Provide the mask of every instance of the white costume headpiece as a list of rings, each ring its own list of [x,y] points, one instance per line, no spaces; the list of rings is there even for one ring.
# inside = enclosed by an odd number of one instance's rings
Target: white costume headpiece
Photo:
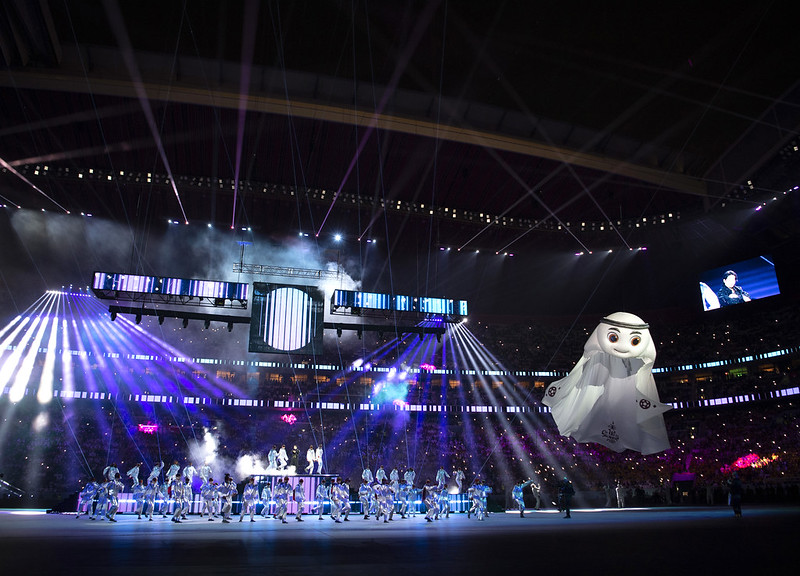
[[[551,384],[545,391],[543,403],[549,406],[560,433],[564,436],[570,436],[579,442],[596,442],[618,452],[629,449],[646,454],[660,452],[670,447],[662,414],[672,407],[660,402],[652,373],[656,353],[648,325],[639,317],[628,313],[618,312],[603,318],[584,346],[584,354],[567,377]]]

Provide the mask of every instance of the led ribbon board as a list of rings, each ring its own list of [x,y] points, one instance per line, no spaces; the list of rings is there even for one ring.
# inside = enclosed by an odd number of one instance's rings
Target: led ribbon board
[[[324,293],[316,287],[275,284],[271,283],[254,283],[250,328],[249,351],[256,353],[283,353],[288,352],[317,354],[322,352],[322,344],[324,325],[324,310],[325,300]]]

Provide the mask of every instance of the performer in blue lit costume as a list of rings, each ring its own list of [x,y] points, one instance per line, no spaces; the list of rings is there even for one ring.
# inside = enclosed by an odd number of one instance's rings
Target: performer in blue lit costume
[[[245,516],[249,513],[251,522],[255,522],[254,517],[259,496],[258,487],[254,477],[250,477],[243,490],[242,505],[239,522],[242,522]]]
[[[223,523],[230,523],[233,498],[238,494],[238,490],[236,484],[230,475],[226,473],[224,481],[218,490],[219,494],[222,499],[222,509],[221,511]]]
[[[144,479],[138,479],[138,482],[133,488],[132,494],[135,502],[135,512],[137,513],[138,519],[142,518],[145,502],[146,491],[147,487],[144,482]]]
[[[523,490],[528,486],[532,484],[532,479],[528,479],[527,481],[521,482],[515,485],[512,490],[512,496],[515,502],[517,503],[520,514],[520,517],[524,517],[524,513],[525,507],[524,501]]]
[[[318,516],[319,520],[323,520],[323,514],[325,501],[329,498],[329,490],[327,485],[325,481],[320,481],[316,489],[315,493],[315,497],[316,503],[315,512],[318,512]]]
[[[268,462],[269,462],[267,470],[269,471],[273,470],[277,470],[278,466],[277,462],[278,456],[277,448],[274,444],[268,454]]]
[[[155,502],[159,492],[159,487],[157,479],[153,478],[147,485],[145,492],[145,505],[143,509],[143,514],[148,517],[148,521],[152,521],[155,507]]]
[[[99,484],[95,480],[90,480],[79,494],[79,497],[77,509],[77,514],[76,518],[80,518],[82,509],[84,509],[87,515],[91,514],[92,510],[92,504],[99,488]]]
[[[110,465],[105,467],[103,471],[103,477],[107,483],[109,481],[114,481],[119,470],[114,462]]]
[[[175,501],[175,509],[173,515],[172,521],[176,523],[181,523],[181,520],[186,518],[186,514],[188,511],[192,493],[189,477],[184,477],[182,478],[177,478],[173,486],[173,497]]]
[[[449,518],[450,510],[450,502],[449,495],[447,487],[443,485],[442,487],[437,486],[436,490],[437,494],[437,508],[438,510],[437,517],[442,514]]]
[[[278,481],[275,485],[273,494],[276,504],[275,518],[280,519],[282,523],[289,523],[286,519],[288,508],[288,499],[291,489],[289,483],[289,478],[285,477],[284,479]]]
[[[405,482],[409,485],[409,487],[413,488],[416,475],[416,474],[413,468],[409,468],[404,474],[404,478]]]
[[[560,434],[573,437],[577,442],[596,442],[618,452],[630,449],[647,455],[669,449],[669,442],[662,414],[672,407],[660,402],[652,373],[656,353],[648,325],[639,317],[629,313],[617,312],[604,318],[592,334],[584,347],[584,354],[567,377],[548,385],[542,403],[550,407]]]
[[[404,482],[399,483],[396,495],[396,499],[399,505],[399,511],[401,518],[405,519],[408,511],[409,505],[409,501],[410,491],[408,485]]]
[[[159,502],[159,511],[162,515],[163,518],[166,518],[169,504],[169,487],[166,482],[159,485],[158,491],[159,489],[157,501]]]
[[[463,489],[463,481],[465,478],[465,474],[462,469],[457,469],[454,474],[454,480],[456,483],[458,491],[458,494],[461,494]]]
[[[263,506],[261,513],[261,517],[268,517],[272,498],[272,490],[268,481],[264,486],[261,492],[260,499]]]
[[[297,506],[295,517],[296,521],[303,521],[302,516],[304,509],[306,499],[305,494],[304,480],[300,478],[297,484],[294,488],[293,493],[293,500],[296,502]]]
[[[438,511],[436,491],[427,479],[423,487],[423,501],[426,507],[426,512],[425,519],[429,522],[433,522],[434,518],[438,518]]]
[[[330,489],[331,511],[331,518],[337,523],[341,523],[341,516],[343,505],[343,500],[341,491],[338,483],[334,480]]]
[[[118,471],[115,475],[114,479],[106,483],[106,489],[108,496],[108,511],[106,514],[106,518],[112,522],[118,522],[115,518],[117,512],[119,508],[119,495],[124,488],[124,486],[121,480],[121,476]]]
[[[359,487],[358,493],[362,512],[365,520],[369,518],[370,505],[370,501],[373,493],[372,488],[366,478],[362,478],[362,483]]]
[[[345,479],[339,478],[337,485],[339,489],[341,512],[344,516],[343,521],[349,521],[349,515],[351,511],[350,498],[350,492],[349,479]]]
[[[216,517],[216,504],[218,488],[217,485],[210,476],[208,478],[201,487],[201,497],[203,501],[203,507],[200,514],[201,519],[207,512],[209,521],[213,521],[214,517]]]
[[[91,521],[99,517],[104,518],[108,508],[108,501],[109,503],[107,482],[99,485],[96,494],[96,502],[94,512],[90,517]]]

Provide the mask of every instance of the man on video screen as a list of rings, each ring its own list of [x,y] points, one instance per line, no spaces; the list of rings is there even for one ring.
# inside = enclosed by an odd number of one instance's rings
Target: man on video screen
[[[716,294],[722,307],[751,301],[751,297],[742,287],[737,285],[738,279],[738,275],[732,270],[727,270],[723,276],[723,285]]]

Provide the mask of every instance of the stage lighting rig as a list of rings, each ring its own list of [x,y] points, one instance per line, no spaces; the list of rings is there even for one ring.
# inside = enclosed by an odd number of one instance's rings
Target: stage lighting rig
[[[160,325],[166,318],[174,318],[182,321],[182,328],[188,328],[189,320],[194,320],[203,321],[205,329],[209,329],[212,321],[226,324],[230,333],[234,324],[250,324],[250,316],[240,316],[216,314],[206,314],[181,310],[150,309],[141,307],[126,307],[117,305],[113,305],[109,307],[109,312],[112,318],[116,318],[120,314],[130,314],[136,319],[138,324],[143,316],[153,316],[158,318]]]

